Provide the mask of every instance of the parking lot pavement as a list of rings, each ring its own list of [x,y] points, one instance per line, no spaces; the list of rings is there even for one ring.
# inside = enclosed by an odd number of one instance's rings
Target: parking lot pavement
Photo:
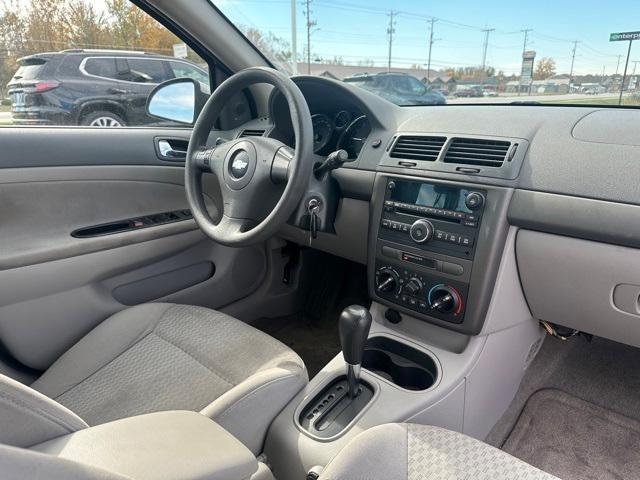
[[[0,112],[0,124],[10,123],[11,121],[11,113],[9,112]]]

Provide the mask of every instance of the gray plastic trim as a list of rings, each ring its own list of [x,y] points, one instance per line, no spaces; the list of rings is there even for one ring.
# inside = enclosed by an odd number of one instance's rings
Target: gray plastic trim
[[[528,303],[535,318],[545,320],[638,347],[640,343],[640,313],[624,311],[616,305],[615,292],[625,285],[640,285],[640,250],[544,233],[521,230],[517,238],[517,255],[520,274]],[[630,302],[621,302],[619,291],[617,302],[623,309]],[[635,300],[637,304],[640,288],[636,288]]]
[[[508,219],[510,224],[528,229],[576,237],[614,244],[640,248],[640,206],[578,197],[523,190],[516,190],[511,200],[508,212]]]

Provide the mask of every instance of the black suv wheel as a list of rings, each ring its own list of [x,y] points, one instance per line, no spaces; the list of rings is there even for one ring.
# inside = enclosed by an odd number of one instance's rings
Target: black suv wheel
[[[122,117],[110,111],[95,111],[82,118],[81,124],[87,126],[109,128],[122,127],[126,126],[126,123]]]

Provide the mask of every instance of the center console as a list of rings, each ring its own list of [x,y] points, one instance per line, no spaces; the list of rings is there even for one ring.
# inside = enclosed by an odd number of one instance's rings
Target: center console
[[[467,305],[470,275],[486,202],[487,190],[464,188],[421,181],[387,178],[386,182],[382,213],[379,218],[373,283],[375,295],[388,304],[408,309],[419,318],[433,317],[449,322],[459,324],[463,322]]]
[[[375,182],[369,240],[369,292],[373,300],[389,307],[399,314],[405,313],[415,318],[468,334],[477,334],[482,327],[507,229],[505,223],[508,191],[488,185],[476,186],[472,184],[432,179],[386,174],[379,175]],[[396,314],[388,317],[390,321],[401,316]]]

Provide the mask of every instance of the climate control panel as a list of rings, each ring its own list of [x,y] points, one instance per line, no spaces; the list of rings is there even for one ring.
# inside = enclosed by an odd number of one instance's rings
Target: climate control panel
[[[450,280],[444,281],[439,275],[422,272],[415,269],[392,264],[385,264],[377,261],[374,284],[375,292],[379,297],[419,313],[455,323],[459,323],[463,321],[467,288],[466,283]]]

